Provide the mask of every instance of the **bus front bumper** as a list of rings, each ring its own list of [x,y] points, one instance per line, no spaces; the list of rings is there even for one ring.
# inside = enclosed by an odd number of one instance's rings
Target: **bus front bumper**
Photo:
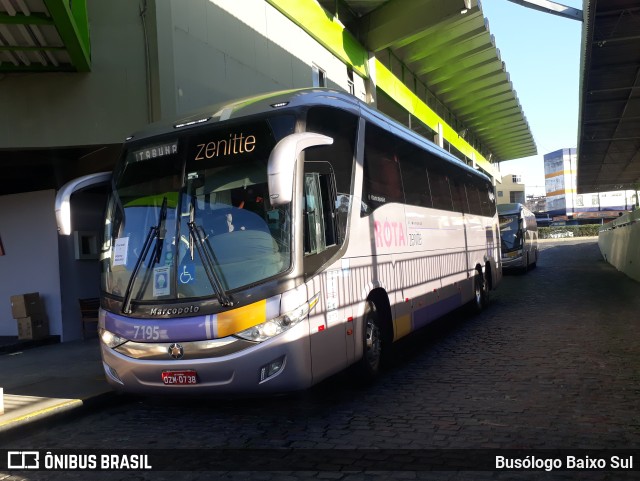
[[[188,347],[183,347],[183,343],[172,343],[164,358],[138,359],[127,356],[101,343],[101,351],[104,369],[107,380],[115,389],[131,393],[148,394],[156,393],[185,395],[210,394],[269,394],[304,389],[311,385],[311,364],[308,332],[308,321],[304,321],[288,331],[262,343],[252,344],[245,349],[224,355],[188,359]],[[184,358],[174,360],[172,353],[178,358],[182,349]]]
[[[515,251],[503,255],[501,261],[502,259],[502,266],[504,270],[513,269],[524,268],[525,259],[521,251]]]

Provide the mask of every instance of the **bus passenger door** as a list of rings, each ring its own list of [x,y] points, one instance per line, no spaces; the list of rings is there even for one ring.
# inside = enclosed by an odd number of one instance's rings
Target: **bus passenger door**
[[[338,285],[340,281],[340,271],[330,270],[320,274],[307,282],[308,295],[319,294],[318,303],[310,314],[309,321],[313,381],[316,382],[340,370],[344,369],[347,365],[347,337],[346,332],[347,324],[342,315],[343,309],[339,307],[337,295]]]
[[[304,235],[304,268],[309,299],[318,294],[318,301],[315,307],[310,313],[310,340],[313,378],[315,382],[345,368],[347,364],[347,322],[344,318],[339,295],[342,278],[340,270],[324,269],[339,249],[339,242],[335,220],[335,191],[332,181],[333,176],[328,163],[314,162],[313,168],[314,172],[306,172],[304,179],[304,209],[303,213]]]

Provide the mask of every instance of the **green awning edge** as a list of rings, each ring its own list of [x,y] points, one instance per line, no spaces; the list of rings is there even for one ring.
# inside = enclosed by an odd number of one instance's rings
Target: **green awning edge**
[[[287,17],[364,78],[370,78],[367,66],[368,52],[343,25],[333,18],[317,3],[311,0],[267,0],[267,2]],[[376,58],[376,86],[382,90],[391,98],[426,125],[436,131],[438,123],[442,124],[444,139],[470,159],[474,160],[485,171],[498,180],[500,175],[497,169],[490,163],[424,102],[420,99]]]
[[[86,0],[73,0],[72,4],[70,0],[43,0],[50,14],[53,19],[58,32],[70,56],[72,63],[78,72],[87,72],[91,70],[91,60],[89,26]]]

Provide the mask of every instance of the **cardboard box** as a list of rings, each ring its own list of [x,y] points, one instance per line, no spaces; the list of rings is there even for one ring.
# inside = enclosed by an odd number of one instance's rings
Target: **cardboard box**
[[[47,320],[43,317],[26,317],[17,319],[18,325],[18,340],[35,340],[42,339],[49,336],[49,325]]]
[[[38,291],[34,293],[30,293],[12,296],[10,299],[11,301],[12,313],[14,319],[27,318],[25,317],[37,316],[42,317],[44,310]]]

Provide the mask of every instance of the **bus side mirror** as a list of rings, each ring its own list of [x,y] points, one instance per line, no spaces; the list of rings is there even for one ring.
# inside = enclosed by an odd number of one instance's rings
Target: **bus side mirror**
[[[329,145],[333,143],[333,138],[317,133],[306,132],[292,134],[279,141],[271,152],[268,162],[268,182],[269,194],[271,205],[275,207],[288,204],[292,201],[296,161],[301,152],[309,147],[323,145]]]
[[[62,186],[56,195],[55,202],[55,213],[58,230],[60,235],[71,235],[71,222],[70,197],[74,192],[96,184],[104,183],[110,180],[112,176],[112,172],[103,172],[83,176],[72,180]]]

